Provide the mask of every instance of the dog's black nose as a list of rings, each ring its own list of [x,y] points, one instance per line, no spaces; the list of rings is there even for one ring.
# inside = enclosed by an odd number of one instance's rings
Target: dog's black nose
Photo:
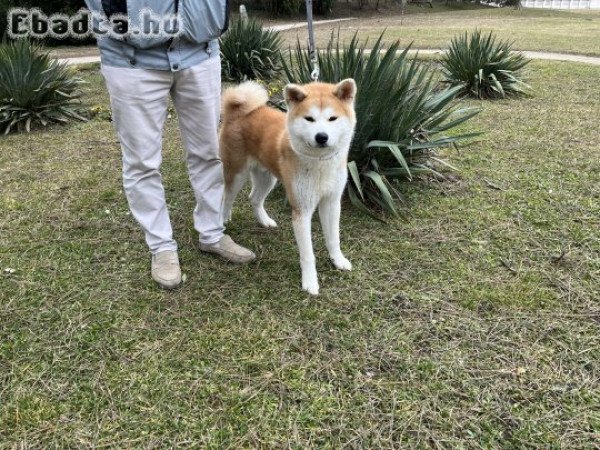
[[[321,133],[323,132],[316,134],[315,139],[317,143],[321,145],[325,145],[328,141],[328,135],[325,133]]]

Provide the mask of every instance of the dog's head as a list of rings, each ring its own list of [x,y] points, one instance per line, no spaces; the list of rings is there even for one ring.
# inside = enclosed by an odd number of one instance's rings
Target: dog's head
[[[356,122],[354,107],[354,101],[356,94],[356,82],[351,79],[346,79],[337,84],[319,83],[312,83],[304,85],[288,84],[285,89],[285,97],[288,107],[288,114],[287,118],[289,134],[295,151],[305,155],[319,158],[333,155],[342,150],[348,150],[352,139]]]

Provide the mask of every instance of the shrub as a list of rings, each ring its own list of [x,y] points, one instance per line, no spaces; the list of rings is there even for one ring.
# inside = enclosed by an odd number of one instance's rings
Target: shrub
[[[293,15],[298,13],[303,7],[305,3],[304,0],[267,0],[265,1],[268,11],[272,14],[279,15],[283,14],[288,15]]]
[[[332,12],[335,1],[333,0],[313,0],[313,12],[316,14],[324,15]]]
[[[273,16],[280,16],[284,15],[291,16],[295,15],[299,13],[303,14],[305,11],[305,0],[244,0],[235,2],[236,6],[243,4],[254,10],[262,10],[266,11]],[[335,3],[335,0],[313,0],[313,12],[316,14],[327,14],[331,12]]]
[[[502,7],[508,6],[512,6],[516,9],[520,9],[521,7],[521,0],[501,0],[498,4]]]
[[[348,45],[340,49],[339,40],[331,39],[326,49],[318,53],[322,81],[335,83],[342,79],[351,77],[356,81],[358,89],[356,101],[357,125],[356,134],[350,152],[349,163],[350,181],[348,185],[348,194],[353,204],[365,211],[365,206],[378,208],[396,215],[395,199],[401,198],[395,180],[419,174],[438,174],[434,164],[445,163],[436,158],[435,149],[474,135],[458,134],[451,136],[444,134],[474,116],[478,111],[471,108],[459,109],[454,101],[462,88],[456,87],[440,90],[436,89],[435,74],[428,65],[407,57],[408,48],[398,55],[399,43],[395,43],[384,51],[382,44],[383,33],[369,52],[366,48],[366,43],[359,43],[356,34]],[[308,52],[298,43],[294,52],[290,51],[289,61],[284,61],[284,70],[290,82],[299,83],[310,82],[311,67]]]
[[[263,30],[261,23],[253,19],[242,20],[239,16],[232,24],[229,30],[221,39],[222,74],[225,79],[232,81],[241,81],[247,79],[269,79],[277,77],[281,72],[281,39],[278,32],[270,30]]]
[[[510,43],[506,41],[497,42],[491,31],[487,36],[483,36],[479,30],[470,35],[466,34],[453,38],[449,49],[442,59],[443,74],[446,82],[454,86],[461,86],[463,93],[480,99],[491,98],[501,98],[522,95],[527,92],[528,87],[521,79],[521,69],[530,62],[520,53],[512,52]]]
[[[46,126],[51,123],[65,123],[72,119],[87,120],[82,115],[82,109],[79,102],[80,94],[79,88],[83,81],[73,76],[72,69],[57,62],[39,47],[31,44],[25,40],[19,40],[15,42],[0,44],[0,132],[7,134],[12,131],[30,131],[33,126],[39,125]]]

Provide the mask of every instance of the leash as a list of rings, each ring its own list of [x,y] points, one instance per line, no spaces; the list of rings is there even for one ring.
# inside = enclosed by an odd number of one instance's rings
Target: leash
[[[309,39],[309,56],[312,67],[311,78],[313,82],[318,81],[320,75],[320,71],[315,43],[314,31],[313,26],[313,13],[312,0],[306,0],[307,15],[307,19]]]

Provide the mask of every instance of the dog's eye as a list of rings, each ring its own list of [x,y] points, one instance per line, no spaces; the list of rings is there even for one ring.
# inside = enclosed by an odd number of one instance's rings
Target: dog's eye
[[[315,119],[312,117],[308,116],[304,118],[306,121],[311,122],[315,122]]]
[[[329,121],[332,122],[337,120],[338,118],[339,117],[333,116],[329,118]]]

